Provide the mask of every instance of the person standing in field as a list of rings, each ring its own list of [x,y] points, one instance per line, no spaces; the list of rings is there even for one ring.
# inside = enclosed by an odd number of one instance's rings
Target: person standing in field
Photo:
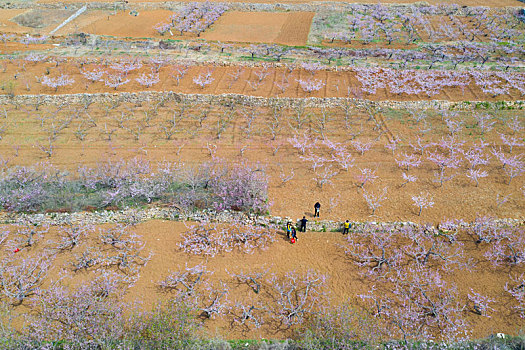
[[[299,231],[306,232],[306,224],[308,221],[305,217],[304,215],[303,217],[300,221],[300,227]]]
[[[295,240],[297,240],[297,236],[295,227],[292,227],[291,232],[291,237]]]
[[[291,222],[288,222],[287,224],[286,231],[288,240],[290,237],[290,233],[291,235],[292,229],[293,227]]]
[[[349,222],[349,220],[346,220],[343,224],[343,234],[347,234],[349,233],[349,229],[351,225]]]
[[[319,217],[319,211],[321,206],[319,202],[316,202],[314,205],[314,217]]]

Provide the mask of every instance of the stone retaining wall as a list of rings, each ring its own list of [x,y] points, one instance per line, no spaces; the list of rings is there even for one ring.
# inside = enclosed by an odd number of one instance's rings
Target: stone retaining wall
[[[238,212],[226,211],[218,213],[212,210],[207,210],[195,212],[184,212],[174,208],[153,208],[144,209],[128,209],[116,211],[106,211],[66,213],[24,214],[0,212],[0,224],[22,224],[35,223],[51,225],[61,225],[67,223],[87,223],[96,225],[108,223],[135,222],[142,222],[150,220],[189,221],[207,221],[225,223],[241,221],[246,224],[253,224],[263,226],[272,226],[284,228],[289,221],[298,224],[299,219],[295,220],[289,217],[246,215]],[[343,221],[315,220],[310,219],[307,225],[307,230],[319,232],[341,232]],[[374,222],[366,221],[360,222],[352,221],[352,230],[370,223],[378,225],[392,225],[396,227],[411,226],[419,226],[412,222]],[[525,226],[525,219],[500,219],[495,221],[501,225],[516,226]],[[459,227],[468,227],[470,223],[464,223]],[[430,230],[438,230],[435,226]]]
[[[147,103],[163,99],[189,103],[219,105],[224,106],[236,104],[263,107],[267,107],[279,104],[285,107],[292,107],[302,106],[308,108],[335,108],[346,102],[350,101],[358,108],[372,107],[387,108],[396,110],[419,109],[458,109],[467,110],[478,108],[498,109],[500,105],[483,101],[474,101],[456,102],[440,100],[416,101],[373,101],[362,99],[332,97],[322,98],[315,97],[303,98],[284,98],[276,97],[270,98],[237,94],[221,94],[217,95],[207,94],[187,94],[170,91],[143,91],[141,92],[99,93],[91,94],[87,93],[75,94],[47,95],[18,95],[14,96],[0,95],[0,104],[16,104],[20,105],[49,104],[55,105],[70,104],[82,104],[89,100],[93,103],[105,103],[116,100],[133,103]],[[522,109],[525,105],[525,101],[505,101],[505,108]]]

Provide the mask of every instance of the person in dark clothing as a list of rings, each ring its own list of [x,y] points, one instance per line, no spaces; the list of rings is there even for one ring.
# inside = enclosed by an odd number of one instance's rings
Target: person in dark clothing
[[[291,237],[296,240],[297,240],[297,236],[295,227],[292,227],[291,232]]]
[[[299,231],[306,232],[306,224],[308,221],[305,217],[304,215],[303,217],[300,221],[300,226]]]
[[[314,217],[319,217],[319,211],[321,206],[319,202],[316,202],[314,205]]]
[[[286,231],[288,240],[290,237],[290,235],[292,231],[292,224],[293,223],[289,222],[287,224]]]
[[[351,225],[347,219],[343,224],[343,234],[347,234],[349,233],[349,229]]]

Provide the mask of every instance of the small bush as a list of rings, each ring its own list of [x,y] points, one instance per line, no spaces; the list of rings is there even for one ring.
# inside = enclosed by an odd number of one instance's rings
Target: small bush
[[[328,307],[321,312],[316,314],[305,323],[303,329],[299,331],[296,340],[296,344],[302,349],[308,350],[335,349],[352,349],[369,348],[370,346],[379,344],[382,334],[377,324],[377,320],[372,318],[346,302],[336,307]]]
[[[194,315],[195,310],[194,305],[189,304],[179,300],[168,300],[157,304],[151,312],[143,312],[134,314],[131,318],[129,329],[125,337],[128,344],[141,344],[140,348],[166,348],[168,347],[180,349],[187,348],[199,340],[198,334],[201,326],[197,321]]]

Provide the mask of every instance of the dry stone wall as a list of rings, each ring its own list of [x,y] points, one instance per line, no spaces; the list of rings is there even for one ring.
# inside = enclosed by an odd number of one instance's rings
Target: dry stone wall
[[[222,223],[241,222],[248,224],[269,227],[284,228],[289,221],[298,225],[299,220],[288,217],[247,215],[239,212],[230,211],[216,212],[212,210],[206,210],[194,212],[185,212],[175,208],[161,208],[153,207],[145,209],[126,209],[115,211],[103,210],[92,212],[27,214],[0,212],[0,224],[21,224],[34,223],[50,225],[76,224],[83,223],[97,225],[109,223],[119,223],[130,222],[137,223],[152,220],[185,221],[201,222],[206,221]],[[307,231],[326,232],[342,232],[342,221],[320,220],[308,220]],[[386,222],[352,221],[352,230],[371,223],[378,225],[393,225],[400,228],[404,226],[419,226],[412,222]],[[525,219],[499,219],[494,222],[503,226],[525,226]],[[433,230],[437,233],[439,228],[428,226],[429,230]],[[462,223],[459,227],[467,227],[471,223]]]
[[[217,106],[246,105],[262,107],[268,107],[278,104],[284,107],[294,107],[301,106],[309,108],[335,108],[346,102],[351,102],[357,108],[373,107],[380,108],[387,108],[396,110],[417,109],[457,109],[468,110],[476,108],[495,109],[507,108],[512,109],[524,109],[525,101],[521,100],[496,103],[481,101],[454,102],[443,100],[415,101],[373,101],[362,99],[332,97],[324,98],[311,97],[307,98],[270,98],[244,95],[240,94],[221,94],[217,95],[207,94],[186,94],[169,91],[143,91],[141,92],[97,93],[91,94],[87,93],[75,94],[47,95],[18,95],[14,96],[0,95],[0,104],[30,105],[43,104],[59,105],[68,104],[82,104],[88,101],[92,103],[104,103],[117,100],[121,102],[140,103],[147,103],[162,100],[169,100],[199,104],[209,104]]]

